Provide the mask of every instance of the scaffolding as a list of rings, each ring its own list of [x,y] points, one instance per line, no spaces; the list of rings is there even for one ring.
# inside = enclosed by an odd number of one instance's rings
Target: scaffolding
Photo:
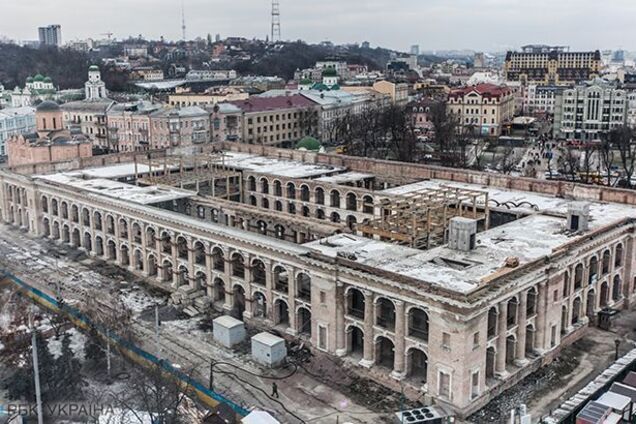
[[[459,216],[480,220],[484,220],[484,228],[488,229],[488,193],[479,191],[445,186],[437,188],[429,188],[390,198],[384,199],[379,206],[379,217],[365,223],[358,225],[357,229],[366,236],[376,237],[382,240],[419,249],[427,249],[444,244],[447,236],[447,230],[451,218]]]
[[[136,155],[134,160],[136,181],[137,185],[161,185],[195,190],[198,194],[206,187],[208,191],[200,194],[208,194],[214,197],[236,200],[242,203],[242,173],[231,168],[225,164],[224,156],[221,152],[188,156],[170,157],[166,156],[159,158],[145,157],[140,160]],[[148,166],[148,171],[144,172],[145,176],[141,176],[138,171],[139,163]]]

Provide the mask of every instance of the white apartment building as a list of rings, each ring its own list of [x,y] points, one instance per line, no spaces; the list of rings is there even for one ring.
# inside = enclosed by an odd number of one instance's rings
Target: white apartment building
[[[554,114],[557,95],[561,92],[560,88],[556,86],[550,86],[531,84],[526,87],[526,88],[523,94],[523,107],[522,109],[524,114],[539,114],[541,113]]]
[[[0,156],[6,155],[5,143],[10,137],[35,131],[36,126],[35,113],[35,108],[31,107],[21,107],[17,108],[9,108],[0,110]]]

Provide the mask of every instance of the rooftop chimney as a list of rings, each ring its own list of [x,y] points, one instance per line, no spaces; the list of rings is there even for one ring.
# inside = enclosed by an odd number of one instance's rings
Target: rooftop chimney
[[[477,220],[461,217],[455,217],[450,220],[449,235],[448,243],[450,248],[455,250],[468,251],[473,250],[475,247],[477,228]]]

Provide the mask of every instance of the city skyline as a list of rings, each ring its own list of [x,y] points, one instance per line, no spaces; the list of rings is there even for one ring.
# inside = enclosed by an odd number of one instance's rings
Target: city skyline
[[[592,2],[571,0],[554,3],[543,0],[531,3],[518,0],[484,0],[477,9],[471,0],[460,0],[451,6],[439,0],[423,3],[410,0],[396,0],[390,10],[386,10],[386,2],[379,0],[338,2],[326,0],[316,6],[302,2],[281,2],[282,39],[287,40],[301,39],[311,43],[329,40],[339,44],[369,41],[372,45],[407,51],[412,44],[419,44],[422,51],[461,49],[500,51],[517,48],[522,45],[537,43],[570,45],[573,50],[632,48],[624,43],[636,32],[630,25],[629,17],[636,13],[636,4],[623,0],[611,0],[612,6],[600,9]],[[105,38],[105,33],[111,32],[120,39],[141,34],[148,39],[181,39],[181,2],[140,0],[133,4],[123,0],[114,0],[106,4],[96,1],[60,0],[54,3],[39,1],[17,3],[4,10],[6,18],[1,35],[21,40],[37,40],[37,27],[55,23],[62,25],[63,41],[90,38]],[[187,38],[205,37],[209,33],[213,35],[265,38],[270,32],[270,1],[239,0],[229,3],[213,0],[184,0]],[[149,12],[152,19],[138,19]],[[586,27],[594,27],[594,31],[580,31]],[[70,15],[67,10],[77,12]]]

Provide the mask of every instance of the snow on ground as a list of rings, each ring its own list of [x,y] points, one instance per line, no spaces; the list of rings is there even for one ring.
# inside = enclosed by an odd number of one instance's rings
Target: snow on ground
[[[71,342],[70,347],[76,357],[83,360],[84,356],[84,348],[86,341],[86,336],[81,333],[75,328],[72,328],[66,331],[66,333],[70,334]],[[57,340],[53,336],[47,340],[48,346],[49,351],[55,359],[61,356],[61,351],[63,335]]]
[[[125,306],[131,310],[135,314],[141,313],[143,311],[158,304],[162,306],[165,302],[164,298],[153,296],[142,290],[138,287],[131,288],[124,288],[119,290],[119,298]]]

